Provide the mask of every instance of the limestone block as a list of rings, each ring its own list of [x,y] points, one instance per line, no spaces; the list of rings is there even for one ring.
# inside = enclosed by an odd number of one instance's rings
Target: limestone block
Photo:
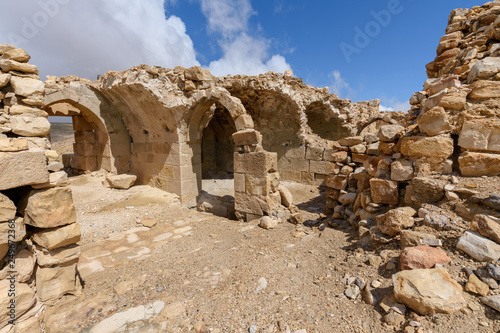
[[[469,94],[470,90],[459,90],[457,91],[449,92],[440,100],[439,105],[440,107],[456,110],[461,110],[465,107],[467,95]]]
[[[468,98],[475,99],[481,99],[500,98],[500,82],[496,81],[491,81],[479,80],[470,85],[470,87],[473,90],[469,93]]]
[[[233,134],[232,136],[236,146],[255,145],[261,144],[262,142],[262,138],[261,134],[257,131],[249,129],[247,130],[241,130]]]
[[[266,195],[271,192],[271,182],[269,181],[268,176],[255,176],[251,174],[245,174],[245,186],[247,194],[260,195]]]
[[[479,120],[476,120],[464,122],[458,143],[463,148],[469,149],[486,150],[500,152],[500,121],[496,119],[483,119]]]
[[[0,59],[10,59],[15,61],[24,63],[28,62],[31,58],[29,54],[24,50],[20,48],[14,48],[5,52],[1,55]]]
[[[420,157],[434,157],[439,158],[446,159],[452,155],[454,150],[454,146],[453,139],[446,137],[406,137],[402,139],[401,146],[401,152],[404,156],[417,158]]]
[[[353,137],[349,137],[343,138],[339,141],[339,145],[349,147],[362,143],[364,139],[362,136],[357,136]]]
[[[467,304],[463,294],[462,287],[451,277],[447,271],[441,268],[433,269],[419,269],[408,271],[401,271],[393,276],[394,291],[397,301],[404,304],[421,315],[431,314],[436,312],[441,313],[450,313],[464,308]]]
[[[337,175],[333,175],[329,174],[326,181],[326,186],[327,186],[334,189],[341,190],[345,190],[347,187],[348,178],[347,176],[342,174]]]
[[[249,194],[236,192],[235,195],[235,209],[237,212],[246,213],[263,216],[263,211],[257,196]]]
[[[50,131],[50,122],[44,117],[32,117],[16,116],[12,116],[10,119],[13,133],[19,135],[29,137],[37,137],[46,136]]]
[[[500,155],[496,154],[478,153],[470,152],[466,152],[461,154],[458,160],[459,162],[460,170],[463,176],[495,176],[500,175]]]
[[[137,176],[133,175],[122,174],[120,175],[108,175],[107,174],[106,179],[110,187],[118,189],[128,189],[134,184],[137,179]]]
[[[245,179],[245,174],[235,173],[234,176],[234,182],[235,192],[245,193],[246,192]]]
[[[64,171],[61,171],[57,172],[53,172],[49,174],[49,182],[44,184],[31,185],[35,189],[43,189],[57,187],[67,186],[68,184],[68,176],[66,172]]]
[[[427,91],[422,91],[414,93],[411,97],[409,102],[410,104],[411,105],[417,105],[421,103],[427,96],[428,95]]]
[[[407,186],[405,197],[405,203],[413,205],[418,206],[424,203],[431,203],[436,202],[442,199],[445,194],[444,187],[446,183],[441,180],[423,177],[416,177],[412,179],[411,185]]]
[[[28,97],[34,94],[44,94],[45,84],[41,81],[29,78],[25,78],[13,76],[10,81],[14,91],[16,95]]]
[[[185,77],[187,80],[200,81],[209,81],[213,79],[213,77],[209,70],[203,69],[199,66],[195,66],[185,70]]]
[[[333,149],[325,149],[324,156],[324,160],[333,162],[337,162],[342,163],[346,161],[348,156],[348,152],[346,151],[337,151]]]
[[[72,197],[71,189],[67,187],[57,187],[55,188],[40,190],[34,190],[24,199],[20,203],[18,208],[22,214],[24,213],[26,224],[39,228],[52,228],[70,224],[76,222],[76,215]]]
[[[306,155],[306,147],[304,146],[301,146],[297,147],[291,147],[287,148],[285,155],[287,159],[293,159],[304,160]]]
[[[401,269],[402,270],[426,269],[433,268],[437,263],[442,265],[451,262],[451,258],[447,255],[445,251],[441,249],[422,245],[414,247],[408,247],[403,250],[400,257]]]
[[[77,262],[71,262],[62,266],[48,267],[38,267],[36,274],[36,282],[37,294],[44,303],[52,304],[65,294],[75,294],[77,291],[76,270]]]
[[[306,159],[308,160],[312,160],[319,161],[323,160],[324,150],[324,148],[320,147],[307,146],[306,153]]]
[[[10,273],[11,270],[7,264],[0,272],[0,280],[4,280],[12,275],[16,276],[16,282],[28,282],[33,274],[35,266],[36,260],[32,252],[26,250],[22,250],[15,255],[15,273]]]
[[[17,71],[28,74],[37,74],[40,72],[39,71],[38,67],[32,64],[18,62],[10,59],[0,59],[0,68],[5,72],[13,71]]]
[[[426,233],[410,230],[402,230],[400,234],[401,240],[401,248],[412,247],[422,245],[426,244],[426,240],[435,240],[436,236]]]
[[[371,197],[374,203],[385,204],[397,205],[399,202],[399,198],[398,183],[394,181],[391,181],[383,179],[374,178],[370,180]]]
[[[398,181],[405,181],[410,180],[412,179],[414,174],[414,170],[412,162],[409,161],[404,159],[399,159],[401,160],[397,160],[391,164],[391,180]]]
[[[80,226],[77,222],[69,225],[57,228],[48,229],[46,230],[40,231],[32,235],[33,242],[49,250],[51,250],[63,247],[70,245],[75,244],[80,241],[81,235]]]
[[[0,74],[0,88],[2,88],[6,86],[10,81],[11,77],[11,74]]]
[[[324,175],[328,175],[329,173],[330,165],[333,163],[326,161],[319,161],[311,160],[310,162],[310,166],[309,171],[312,173],[320,174]]]
[[[234,153],[234,172],[239,173],[251,174],[257,176],[264,176],[268,174],[266,173],[277,171],[277,154],[263,151],[262,152],[244,153],[243,154],[239,153]]]
[[[35,293],[27,284],[23,283],[16,283],[15,287],[16,291],[15,297],[13,298],[15,302],[15,306],[16,318],[20,317],[30,309],[36,302]],[[5,296],[9,294],[10,284],[11,284],[9,280],[2,280],[0,283],[0,295],[4,295],[0,299],[0,329],[4,327],[8,324],[10,311],[9,306],[12,298]]]
[[[97,170],[97,158],[94,156],[79,156],[73,155],[71,159],[71,167],[74,169],[79,170],[92,171]]]
[[[9,111],[10,115],[15,116],[19,115],[23,116],[32,117],[42,117],[46,118],[48,115],[48,113],[38,108],[34,108],[26,106],[18,105],[14,105],[10,107]]]
[[[467,81],[470,83],[476,80],[481,79],[488,79],[493,76],[497,74],[500,70],[500,57],[486,57],[473,65],[469,73]]]
[[[418,123],[420,130],[430,136],[432,136],[449,131],[453,128],[452,127],[449,122],[448,116],[444,109],[440,107],[438,107],[427,111],[423,116],[418,119]]]
[[[75,260],[79,258],[81,254],[81,249],[79,245],[73,245],[52,250],[49,250],[35,245],[35,250],[36,260],[38,265],[44,267],[55,266],[59,266]]]
[[[21,151],[23,152],[7,153],[0,153],[0,168],[2,175],[0,178],[0,190],[4,190],[28,185],[46,183],[49,179],[49,174],[47,168],[46,158],[43,152],[37,152]]]
[[[73,146],[73,150],[75,155],[90,157],[91,156],[97,156],[98,154],[98,147],[96,144],[88,143],[74,143]]]
[[[441,37],[440,42],[437,49],[437,53],[440,54],[446,50],[458,47],[461,40],[463,36],[463,32],[461,31],[457,31],[452,33],[451,33]]]
[[[439,93],[445,89],[450,88],[459,88],[461,85],[458,75],[452,75],[447,77],[443,78],[436,82],[430,85],[428,88],[430,95],[434,95]]]
[[[478,214],[474,218],[470,226],[471,230],[476,232],[500,244],[500,219],[495,217],[486,215]]]
[[[8,221],[15,218],[16,213],[17,209],[15,205],[10,198],[0,193],[0,223]]]
[[[15,229],[15,235],[14,242],[19,242],[23,240],[25,238],[26,234],[26,227],[23,218],[19,217],[17,217],[14,222],[14,224],[9,222],[6,222],[0,223],[0,244],[8,244],[8,240],[9,230]]]
[[[400,125],[382,125],[380,129],[377,135],[378,135],[379,139],[384,142],[391,142],[397,140],[400,136],[404,130],[404,129],[405,128]]]
[[[235,126],[238,131],[246,129],[252,129],[254,128],[254,124],[253,120],[251,116],[246,114],[245,114],[238,116],[235,120]]]
[[[293,196],[288,188],[283,185],[280,185],[278,189],[279,192],[281,196],[281,200],[282,204],[286,207],[288,207],[293,204]]]
[[[390,236],[393,237],[399,234],[403,230],[411,227],[415,224],[413,217],[415,215],[416,211],[408,207],[391,210],[384,214],[376,216],[376,222],[381,232]]]
[[[0,152],[16,152],[21,151],[28,150],[28,140],[25,138],[0,138]]]
[[[487,238],[481,236],[475,233],[470,231],[466,231],[462,237],[459,239],[456,248],[463,251],[475,259],[482,262],[489,261],[497,261],[500,257],[500,245],[494,242]]]
[[[75,142],[78,143],[86,143],[95,144],[97,141],[95,132],[91,131],[77,131],[74,133],[75,137]],[[138,149],[141,151],[142,151],[142,149]],[[136,146],[137,146],[137,144],[133,145]]]

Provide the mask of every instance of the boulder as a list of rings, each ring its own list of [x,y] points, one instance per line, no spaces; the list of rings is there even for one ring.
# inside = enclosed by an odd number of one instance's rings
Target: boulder
[[[470,226],[471,230],[476,232],[483,236],[488,238],[500,244],[500,219],[495,217],[486,215],[478,214],[474,218]]]
[[[478,176],[496,176],[500,175],[500,155],[498,154],[479,153],[473,152],[463,152],[458,159],[459,163],[460,170],[463,176],[477,177]]]
[[[441,249],[421,245],[423,246],[409,247],[405,248],[402,252],[400,259],[401,265],[401,269],[404,270],[424,269],[433,268],[437,264],[445,264],[450,262],[451,258],[447,255],[445,251]]]
[[[452,128],[449,121],[448,116],[444,109],[441,107],[437,107],[427,111],[423,116],[418,119],[418,123],[420,130],[430,136],[434,136],[438,134],[447,132],[451,130]]]
[[[65,294],[76,294],[78,290],[76,272],[77,262],[73,261],[62,266],[48,267],[39,267],[36,272],[36,284],[37,294],[44,303],[51,305]]]
[[[52,228],[70,224],[76,222],[76,215],[72,197],[72,193],[70,187],[58,187],[44,190],[34,190],[22,201],[18,207],[25,217],[25,223],[38,228]]]
[[[8,309],[11,299],[14,299],[15,305],[16,318],[20,317],[30,309],[36,302],[35,293],[27,284],[23,283],[16,283],[15,285],[16,293],[14,298],[6,297],[9,293],[10,285],[10,280],[2,280],[0,283],[0,295],[3,295],[0,298],[0,330],[8,324],[8,320],[10,320],[10,309]]]
[[[110,187],[118,189],[129,189],[135,182],[137,178],[137,176],[133,175],[129,175],[123,174],[121,175],[107,175],[106,179]]]
[[[43,94],[45,89],[45,85],[42,81],[34,79],[12,76],[10,81],[13,88],[15,94],[18,95],[28,97],[34,94]]]
[[[16,116],[12,116],[10,119],[13,133],[19,135],[29,137],[39,137],[46,136],[50,131],[50,123],[47,118],[41,117],[32,117]]]
[[[408,271],[401,271],[393,276],[394,291],[396,299],[421,315],[426,315],[436,313],[451,313],[464,308],[467,304],[463,294],[462,287],[451,277],[447,271],[441,268],[433,269],[419,269]]]
[[[70,245],[75,244],[80,241],[81,237],[80,225],[78,223],[74,223],[69,225],[57,228],[49,229],[38,232],[32,235],[33,242],[49,250],[51,250],[63,247]]]
[[[381,141],[387,142],[391,142],[397,140],[405,130],[403,126],[399,125],[384,125],[382,126],[381,126],[379,131],[377,135]]]
[[[390,236],[393,237],[399,234],[403,230],[411,227],[414,225],[414,221],[413,216],[415,215],[416,211],[409,207],[399,208],[391,210],[384,214],[376,216],[376,222],[381,232]]]
[[[29,185],[45,183],[49,181],[49,174],[47,168],[46,158],[43,152],[39,152],[21,151],[23,152],[7,153],[0,153],[0,168],[2,175],[0,178],[0,190],[4,190]]]
[[[398,184],[397,182],[383,179],[374,178],[370,180],[371,196],[374,203],[386,204],[397,205],[399,202],[399,195]]]
[[[10,220],[15,218],[16,213],[17,209],[14,203],[6,196],[1,193],[0,194],[0,223],[9,221]]]
[[[470,231],[466,231],[464,235],[460,238],[457,244],[457,249],[462,250],[473,258],[479,261],[497,261],[500,257],[500,245],[488,239]]]
[[[447,159],[453,154],[454,150],[454,146],[453,139],[447,137],[443,137],[439,136],[437,137],[406,137],[402,139],[401,144],[401,152],[404,156],[417,158],[422,157],[434,157],[443,159]]]

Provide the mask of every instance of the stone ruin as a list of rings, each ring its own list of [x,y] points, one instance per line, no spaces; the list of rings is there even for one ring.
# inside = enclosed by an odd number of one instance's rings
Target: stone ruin
[[[439,42],[436,59],[426,66],[428,77],[423,89],[410,98],[411,109],[407,114],[379,112],[379,101],[353,103],[328,93],[328,89],[313,88],[288,74],[269,73],[253,76],[216,77],[200,67],[170,69],[141,65],[122,72],[109,72],[93,82],[73,76],[61,77],[48,76],[44,83],[39,80],[37,67],[29,64],[26,52],[9,45],[0,45],[0,229],[0,269],[0,292],[6,295],[10,286],[9,253],[16,253],[18,330],[39,332],[37,314],[65,294],[77,294],[81,288],[77,272],[79,231],[65,169],[76,173],[103,170],[111,175],[132,176],[130,183],[150,185],[178,195],[184,205],[246,221],[263,218],[301,223],[302,217],[282,180],[327,187],[326,206],[331,226],[337,226],[346,220],[358,229],[360,247],[374,247],[400,240],[402,250],[401,265],[404,270],[394,275],[396,299],[420,314],[457,311],[466,305],[461,288],[444,269],[434,266],[446,262],[441,240],[432,235],[419,232],[417,227],[423,224],[442,230],[455,230],[455,221],[433,210],[429,204],[445,205],[470,224],[470,229],[460,238],[457,247],[478,261],[497,261],[500,257],[499,196],[479,197],[470,189],[457,187],[457,176],[500,176],[500,2],[491,2],[479,7],[451,12],[445,36]],[[50,129],[49,116],[71,116],[75,133],[74,154],[61,156],[51,149],[46,136]],[[202,179],[219,177],[234,179],[234,199],[206,199],[202,191]],[[416,276],[422,281],[442,284],[448,296],[424,297],[425,291],[414,288]],[[440,259],[435,262],[416,265],[408,259],[431,253]],[[0,300],[0,330],[8,324],[7,298]],[[482,298],[486,304],[500,310],[498,296]],[[368,285],[363,292],[366,302],[375,302]],[[8,241],[9,229],[15,229],[14,243]]]

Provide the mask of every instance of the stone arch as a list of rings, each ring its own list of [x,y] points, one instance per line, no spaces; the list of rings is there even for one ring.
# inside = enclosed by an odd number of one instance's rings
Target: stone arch
[[[115,173],[125,173],[130,171],[130,137],[121,119],[115,115],[109,102],[92,89],[82,84],[74,84],[74,85],[46,95],[44,99],[44,108],[51,116],[71,116],[73,120],[73,125],[75,132],[75,153],[70,162],[72,168],[84,171],[92,171],[102,169]]]

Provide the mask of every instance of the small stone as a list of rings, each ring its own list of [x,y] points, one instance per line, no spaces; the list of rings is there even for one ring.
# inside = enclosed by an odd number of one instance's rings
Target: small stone
[[[259,328],[255,325],[251,325],[248,330],[249,333],[257,333],[258,329]]]
[[[157,221],[153,219],[148,218],[146,219],[141,220],[141,224],[146,227],[150,228],[154,227],[157,223]]]
[[[263,277],[259,279],[257,288],[256,289],[254,293],[257,294],[258,294],[263,290],[267,288],[267,280]]]
[[[469,279],[465,287],[465,290],[472,293],[478,294],[482,296],[487,296],[489,293],[489,287],[479,279],[476,275],[473,274],[469,276]]]
[[[204,322],[199,321],[197,322],[196,322],[193,328],[193,330],[197,333],[209,333],[209,329],[207,327]]]
[[[496,264],[494,264],[489,263],[485,265],[487,266],[486,267],[488,271],[488,272],[495,280],[500,281],[500,266]]]
[[[403,250],[401,256],[401,270],[424,269],[431,268],[438,264],[442,264],[449,263],[451,259],[444,250],[436,248],[425,246],[419,246],[415,247],[408,247]]]
[[[265,216],[260,219],[259,226],[264,229],[269,230],[276,228],[278,224],[278,221],[268,216]]]
[[[137,178],[137,176],[133,175],[127,175],[123,174],[121,175],[109,175],[105,178],[110,186],[110,187],[120,189],[129,189],[135,182]]]
[[[470,231],[466,231],[464,235],[460,238],[457,244],[457,249],[461,250],[468,254],[473,258],[479,261],[497,261],[500,257],[500,245],[486,238],[474,233]]]
[[[358,277],[357,279],[356,277],[355,284],[362,290],[366,287],[366,283],[364,279],[360,277]]]
[[[377,280],[373,280],[375,281],[372,281],[371,286],[374,288],[378,288],[383,284]]]
[[[483,303],[494,309],[499,312],[500,312],[500,295],[495,295],[491,296],[483,297],[480,298]]]
[[[356,285],[351,285],[344,291],[345,296],[352,300],[355,300],[359,295],[361,291],[359,287]]]

